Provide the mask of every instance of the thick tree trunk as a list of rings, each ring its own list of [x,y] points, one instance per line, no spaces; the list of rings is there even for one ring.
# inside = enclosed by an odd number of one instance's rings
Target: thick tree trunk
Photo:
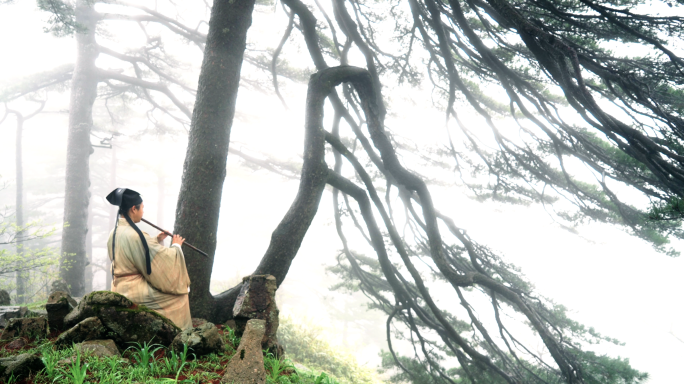
[[[90,136],[92,125],[92,110],[97,94],[97,82],[95,61],[98,55],[95,39],[96,22],[91,4],[84,0],[76,6],[76,21],[87,28],[85,32],[76,34],[77,58],[72,79],[67,150],[65,199],[60,266],[60,278],[70,285],[73,296],[81,296],[85,293],[84,275],[86,263],[86,241],[90,183],[89,176],[89,158],[93,151],[90,141]]]
[[[230,138],[230,132],[234,115],[247,32],[250,27],[255,0],[216,0],[212,8],[207,39],[192,119],[182,180],[176,212],[174,233],[180,233],[199,248],[210,254],[210,258],[206,258],[190,250],[186,254],[186,262],[192,283],[190,295],[191,312],[194,317],[213,318],[215,301],[209,290],[214,253],[216,248],[218,220]]]
[[[16,253],[20,261],[18,265],[20,268],[23,263],[23,241],[24,233],[23,229],[25,225],[23,211],[24,205],[23,196],[24,192],[23,187],[23,131],[24,117],[19,113],[15,113],[17,121],[16,134],[15,158],[16,174],[16,224],[17,228],[16,239]],[[28,271],[20,271],[16,272],[16,284],[17,304],[21,304],[25,302],[27,283],[27,277]]]

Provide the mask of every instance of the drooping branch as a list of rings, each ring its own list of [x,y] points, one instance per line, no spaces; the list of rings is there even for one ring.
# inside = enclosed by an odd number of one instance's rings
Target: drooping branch
[[[7,102],[40,90],[64,83],[70,80],[72,76],[74,68],[74,64],[66,64],[45,72],[40,73],[18,80],[14,83],[5,85],[4,89],[0,89],[0,102]]]
[[[109,79],[118,81],[145,89],[159,92],[163,94],[184,114],[189,118],[192,118],[192,113],[189,108],[178,99],[164,83],[156,83],[148,81],[135,77],[127,76],[116,72],[99,69],[98,72],[98,77],[102,80]]]
[[[287,105],[279,90],[277,76],[277,64],[278,58],[281,52],[291,33],[294,26],[294,13],[289,11],[289,17],[288,24],[279,44],[275,50],[272,59],[271,64],[271,68],[272,80],[275,92],[283,104],[287,109]]]

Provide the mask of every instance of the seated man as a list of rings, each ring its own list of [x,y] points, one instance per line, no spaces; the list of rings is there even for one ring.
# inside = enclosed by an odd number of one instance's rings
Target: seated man
[[[119,188],[108,194],[107,199],[111,204],[119,206],[119,217],[115,228],[110,235],[107,246],[113,274],[111,291],[121,294],[137,304],[144,305],[170,319],[181,329],[190,328],[192,324],[189,307],[188,292],[190,282],[181,246],[185,239],[177,235],[173,236],[172,247],[165,247],[161,243],[167,236],[162,232],[155,239],[135,226],[142,220],[144,206],[140,194],[130,189]]]

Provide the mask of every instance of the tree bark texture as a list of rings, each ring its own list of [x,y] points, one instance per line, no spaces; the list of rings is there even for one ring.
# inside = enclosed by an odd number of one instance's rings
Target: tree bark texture
[[[197,96],[193,112],[181,187],[177,204],[174,233],[180,233],[199,248],[208,252],[210,259],[188,250],[186,257],[186,263],[192,283],[190,295],[191,311],[194,317],[210,318],[216,302],[209,290],[210,280],[216,246],[218,221],[232,124],[234,115],[247,32],[251,24],[255,0],[216,0],[213,5],[209,23],[209,28],[199,80]]]
[[[16,236],[16,251],[17,257],[21,260],[23,257],[23,241],[24,233],[23,229],[25,225],[23,211],[24,205],[23,196],[24,192],[23,183],[23,131],[24,117],[19,113],[15,113],[17,121],[15,147],[16,187],[16,193],[15,212],[17,229]],[[24,303],[26,294],[27,276],[28,272],[20,270],[16,272],[16,284],[17,304]],[[17,264],[21,267],[21,261]]]
[[[97,94],[97,70],[95,64],[98,53],[95,38],[95,22],[94,11],[88,2],[82,1],[76,7],[76,21],[87,28],[84,32],[76,34],[77,58],[72,79],[69,118],[67,150],[65,200],[60,263],[60,278],[70,285],[73,296],[82,296],[85,292],[84,275],[86,263],[86,236],[88,229],[88,208],[90,196],[89,158],[93,151],[90,141],[90,136],[92,125],[92,110]]]

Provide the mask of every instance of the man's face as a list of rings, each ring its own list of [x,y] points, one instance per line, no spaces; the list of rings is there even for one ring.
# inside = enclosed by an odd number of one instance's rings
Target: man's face
[[[130,208],[129,212],[129,216],[134,223],[136,223],[140,222],[143,217],[144,209],[144,203],[139,204],[139,209],[134,206]]]

